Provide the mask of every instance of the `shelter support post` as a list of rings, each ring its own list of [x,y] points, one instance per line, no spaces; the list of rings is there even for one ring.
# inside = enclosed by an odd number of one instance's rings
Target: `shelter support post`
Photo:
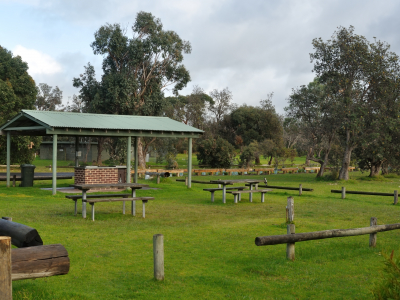
[[[134,183],[138,183],[138,141],[139,137],[135,137],[134,150],[134,157],[135,155],[134,164],[134,172],[135,170],[134,177]]]
[[[192,138],[189,138],[188,145],[188,182],[187,187],[190,188],[191,188],[192,174]]]
[[[53,166],[52,173],[52,194],[54,195],[56,194],[57,180],[57,134],[53,134],[53,159],[52,168]]]
[[[129,183],[131,182],[131,141],[131,136],[128,136],[127,141],[127,162],[126,167],[127,165],[127,171],[126,182]],[[136,172],[135,173],[136,175]]]
[[[79,160],[78,156],[79,146],[79,138],[77,135],[75,138],[75,167],[79,167]]]
[[[11,144],[11,135],[10,131],[7,131],[7,146],[6,152],[7,150],[6,158],[6,162],[7,166],[6,173],[7,171],[6,177],[7,183],[7,187],[10,187],[10,162]]]

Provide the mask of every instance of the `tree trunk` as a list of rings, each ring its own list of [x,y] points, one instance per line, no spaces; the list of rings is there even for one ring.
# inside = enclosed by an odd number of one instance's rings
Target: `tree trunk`
[[[348,180],[349,178],[349,173],[348,169],[350,165],[350,163],[352,151],[354,148],[354,146],[351,146],[351,142],[350,141],[351,139],[349,130],[347,130],[346,135],[346,145],[343,158],[342,165],[342,166],[339,173],[339,179],[344,180]]]
[[[105,138],[101,137],[102,138],[98,138],[97,151],[98,151],[97,156],[97,165],[100,166],[102,165],[102,160],[101,160],[103,148],[105,140]]]
[[[271,165],[273,158],[272,154],[268,163],[268,165]]]
[[[143,151],[143,147],[142,140],[141,138],[138,138],[138,165],[140,169],[144,169],[146,168],[145,155]]]
[[[89,138],[86,146],[86,151],[85,158],[84,162],[87,163],[88,157],[89,152],[91,147],[91,138]]]
[[[370,174],[369,177],[371,177],[379,175],[379,172],[382,165],[382,161],[377,161],[375,162],[371,162]]]
[[[327,166],[329,159],[329,157],[330,149],[325,151],[324,160],[322,161],[320,169],[317,175],[317,177],[322,177],[324,173],[325,167]]]
[[[261,157],[257,156],[255,158],[255,164],[258,165],[260,164],[260,158]]]
[[[310,164],[310,157],[311,157],[313,152],[313,148],[310,148],[308,152],[307,150],[306,160],[305,165],[309,166]]]
[[[388,164],[389,163],[385,162],[383,163],[382,164],[382,173],[381,173],[382,175],[389,174],[388,165]]]

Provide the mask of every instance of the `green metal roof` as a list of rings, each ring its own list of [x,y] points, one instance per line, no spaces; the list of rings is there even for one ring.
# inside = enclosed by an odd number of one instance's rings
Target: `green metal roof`
[[[50,134],[73,135],[91,135],[110,136],[111,131],[113,135],[128,136],[126,135],[137,136],[147,136],[151,135],[156,136],[180,135],[198,137],[203,131],[166,117],[146,116],[116,115],[63,112],[27,110],[22,110],[20,114],[5,124],[0,127],[1,133],[8,130],[16,134],[22,135],[26,131],[35,132],[33,131],[41,132],[46,131],[46,135]]]

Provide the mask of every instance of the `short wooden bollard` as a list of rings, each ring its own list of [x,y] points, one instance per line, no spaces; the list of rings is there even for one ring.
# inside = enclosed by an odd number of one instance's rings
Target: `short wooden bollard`
[[[157,175],[157,184],[160,184],[160,175]]]
[[[377,238],[377,233],[371,233],[370,236],[369,241],[369,245],[370,247],[374,247],[376,246]],[[370,226],[374,226],[377,225],[377,218],[375,217],[371,217],[370,222]]]
[[[188,186],[188,177],[185,177],[185,185]]]
[[[16,185],[16,175],[13,175],[13,187],[17,186]]]
[[[287,249],[286,253],[287,255],[287,259],[294,261],[295,259],[295,243],[287,243]],[[287,234],[294,234],[295,232],[295,224],[287,224]]]
[[[302,194],[302,184],[299,184],[299,196],[303,195]]]
[[[164,280],[164,252],[163,235],[161,234],[155,234],[153,237],[153,248],[154,268],[154,277],[155,279],[160,281]]]
[[[394,192],[394,204],[395,206],[398,202],[398,192],[396,189]]]
[[[0,299],[5,300],[12,300],[12,275],[11,252],[11,237],[1,236],[0,239]]]
[[[295,224],[293,224],[294,220],[294,198],[292,197],[288,197],[287,200],[287,227],[287,234],[294,234],[295,232]],[[295,258],[295,243],[287,243],[287,249],[286,253],[287,255],[287,259],[292,260],[292,262]]]
[[[346,191],[345,187],[342,187],[342,194],[341,192],[342,199],[345,199]]]

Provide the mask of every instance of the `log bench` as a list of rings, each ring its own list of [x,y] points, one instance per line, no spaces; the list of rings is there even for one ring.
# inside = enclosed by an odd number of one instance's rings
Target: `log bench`
[[[127,198],[131,196],[131,194],[103,194],[99,195],[86,195],[86,196],[87,199],[91,198],[95,198],[120,197]],[[70,195],[64,196],[68,199],[70,199],[74,201],[75,203],[75,209],[74,214],[76,217],[77,213],[77,200],[82,199],[82,194],[80,195]],[[125,203],[123,203],[123,213],[125,213]],[[124,201],[123,199],[122,201]]]
[[[132,208],[135,206],[135,201],[137,200],[141,200],[143,205],[143,211],[142,215],[144,219],[145,217],[145,203],[147,203],[149,199],[150,200],[154,200],[154,197],[132,197],[128,198],[103,198],[87,199],[86,203],[89,203],[92,207],[91,206],[91,211],[92,221],[94,221],[95,217],[95,213],[94,204],[100,202],[112,202],[123,201],[123,214],[125,214],[125,201],[132,201]],[[134,215],[135,211],[133,208],[132,211],[132,215]]]
[[[214,202],[214,195],[215,191],[221,191],[224,189],[222,188],[206,188],[208,189],[204,189],[202,190],[211,192],[211,202]],[[226,190],[233,190],[237,189],[237,190],[241,191],[247,188],[245,187],[226,187]],[[240,196],[239,197],[240,199]]]
[[[264,203],[264,194],[273,190],[269,189],[261,189],[257,190],[257,189],[255,190],[249,190],[231,191],[227,191],[227,193],[230,193],[234,195],[234,203],[238,203],[238,199],[241,200],[240,197],[241,194],[247,193],[251,195],[251,194],[256,193],[261,193],[261,202]],[[252,198],[250,197],[249,196],[249,201],[252,202]]]

